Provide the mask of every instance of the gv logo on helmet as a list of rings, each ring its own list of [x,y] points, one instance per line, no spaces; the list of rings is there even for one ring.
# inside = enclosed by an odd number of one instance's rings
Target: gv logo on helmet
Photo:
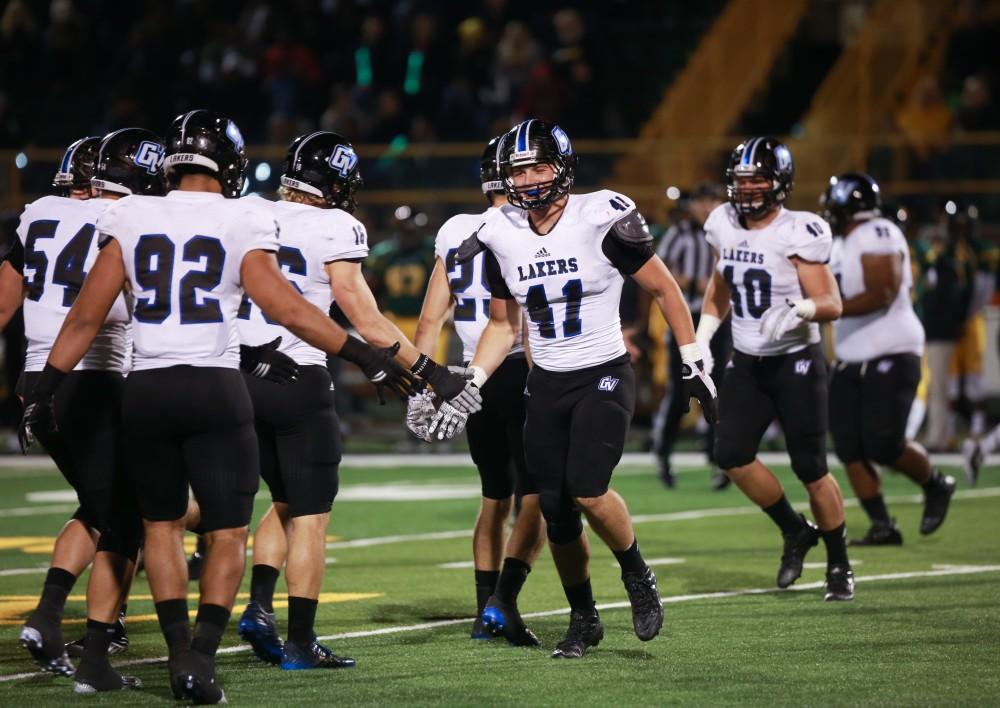
[[[354,168],[358,161],[358,157],[351,146],[337,145],[328,162],[331,167],[339,172],[340,176],[347,177]]]
[[[153,175],[158,173],[164,160],[165,155],[163,147],[158,143],[150,141],[143,141],[140,145],[134,157],[135,164],[140,167],[145,168],[148,174]]]
[[[229,120],[225,132],[227,136],[233,143],[237,150],[242,150],[244,146],[244,139],[238,127],[234,122]]]
[[[555,126],[551,132],[553,137],[556,142],[558,150],[560,155],[569,155],[572,151],[570,140],[565,131],[558,126]]]

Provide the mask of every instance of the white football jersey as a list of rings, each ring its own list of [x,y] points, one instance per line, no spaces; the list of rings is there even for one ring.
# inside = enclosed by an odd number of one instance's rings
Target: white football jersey
[[[549,371],[572,371],[605,363],[627,354],[618,313],[624,277],[603,252],[601,244],[612,225],[635,210],[635,204],[613,191],[603,190],[585,195],[569,195],[564,213],[548,235],[539,235],[531,228],[526,211],[512,206],[503,206],[492,213],[478,233],[478,239],[496,256],[505,284],[528,316],[529,343],[533,362]]]
[[[65,318],[98,254],[95,226],[98,216],[115,201],[107,199],[76,200],[55,196],[46,196],[26,206],[20,220],[17,232],[24,248],[24,282],[26,293],[23,308],[27,344],[25,371],[33,372],[42,370]],[[123,372],[126,360],[126,337],[129,315],[123,296],[119,295],[88,351],[75,370],[101,370]]]
[[[494,207],[481,214],[461,214],[454,216],[444,223],[439,230],[435,242],[435,254],[446,266],[450,289],[455,301],[453,316],[455,329],[463,345],[463,361],[470,361],[474,355],[478,341],[489,319],[489,310],[491,294],[485,271],[485,253],[478,254],[469,262],[461,264],[456,262],[455,255],[461,243],[474,234],[489,216],[498,210]],[[522,330],[519,329],[511,353],[524,352]]]
[[[174,190],[165,197],[129,196],[114,203],[98,218],[97,227],[102,239],[111,237],[119,242],[133,304],[133,370],[138,371],[184,365],[206,367],[239,368],[239,341],[235,318],[243,295],[240,270],[244,256],[252,250],[278,251],[277,225],[268,212],[243,200],[225,199],[221,194]]]
[[[773,305],[804,298],[796,268],[789,257],[796,256],[806,261],[824,263],[829,262],[832,245],[831,232],[826,222],[814,213],[781,209],[773,221],[762,229],[748,229],[741,225],[738,214],[731,204],[725,203],[713,210],[705,224],[706,238],[718,254],[716,268],[727,283],[731,292],[732,332],[735,350],[749,355],[766,356],[795,352],[821,340],[818,323],[804,321],[788,332],[777,342],[767,342],[760,332],[760,321],[765,311]]]
[[[366,228],[356,219],[341,209],[324,209],[308,205],[285,201],[273,202],[257,198],[251,198],[260,205],[269,210],[280,229],[280,244],[277,259],[283,273],[304,298],[324,312],[328,311],[334,298],[325,265],[333,261],[365,258],[368,253]],[[278,349],[301,365],[326,365],[327,354],[303,341],[283,327],[268,320],[260,309],[244,294],[237,320],[241,342],[250,345],[266,344],[280,335],[283,339]]]
[[[925,337],[923,327],[912,306],[911,291],[913,285],[908,242],[896,224],[884,218],[876,218],[864,222],[853,229],[847,237],[837,240],[837,246],[831,265],[845,300],[859,295],[865,291],[862,256],[868,254],[875,255],[898,254],[902,256],[902,273],[900,287],[893,302],[887,307],[864,315],[844,317],[834,322],[835,352],[838,359],[847,362],[861,362],[888,355],[906,353],[922,355]]]

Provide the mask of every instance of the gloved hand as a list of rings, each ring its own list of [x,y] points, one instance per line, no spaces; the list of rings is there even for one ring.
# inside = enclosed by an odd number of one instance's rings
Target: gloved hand
[[[298,376],[298,364],[290,357],[278,350],[283,337],[279,336],[270,342],[256,346],[240,345],[240,368],[254,377],[280,384],[296,383]]]
[[[680,346],[682,361],[682,379],[684,383],[684,413],[690,409],[690,397],[698,398],[705,419],[710,425],[718,422],[717,392],[714,382],[706,371],[704,364],[701,358],[701,348],[695,343]]]
[[[437,412],[433,402],[434,396],[432,392],[425,390],[418,393],[408,399],[407,412],[405,422],[406,428],[416,437],[427,442],[431,442],[433,438],[429,430],[431,420]]]
[[[37,432],[54,432],[58,431],[54,407],[54,398],[56,390],[66,374],[49,364],[46,364],[34,388],[25,400],[25,406],[18,432],[18,439],[21,452],[26,455],[29,448],[37,438]]]
[[[415,394],[417,390],[413,376],[399,365],[394,359],[400,348],[398,341],[389,347],[374,348],[359,339],[349,336],[337,355],[359,366],[370,381],[375,385],[379,402],[384,405],[385,401],[384,390],[394,391],[402,400]]]
[[[437,397],[452,404],[452,406],[469,414],[477,412],[482,409],[482,399],[479,389],[486,379],[485,371],[477,367],[469,367],[468,371],[473,371],[472,379],[467,379],[465,374],[459,374],[441,366],[425,355],[421,355],[409,370],[414,374],[426,380],[432,387]]]
[[[428,427],[428,434],[436,436],[438,440],[451,439],[464,432],[470,414],[462,409],[455,407],[450,401],[443,401]]]
[[[771,306],[761,317],[760,326],[760,332],[768,342],[777,342],[786,334],[800,325],[805,321],[810,321],[815,316],[816,310],[815,303],[810,299],[794,301],[786,298],[785,302]]]

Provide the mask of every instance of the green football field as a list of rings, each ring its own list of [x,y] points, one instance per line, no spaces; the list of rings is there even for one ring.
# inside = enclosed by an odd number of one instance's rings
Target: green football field
[[[478,478],[464,466],[380,467],[368,465],[342,470],[342,496],[334,507],[327,553],[328,570],[316,628],[334,651],[357,658],[357,668],[332,672],[284,672],[256,661],[235,635],[235,616],[218,661],[218,674],[231,704],[242,705],[507,705],[598,706],[621,705],[997,705],[1000,699],[1000,468],[985,469],[977,489],[968,489],[962,480],[947,521],[935,535],[924,539],[916,532],[921,508],[916,488],[903,478],[888,477],[885,490],[906,542],[901,548],[853,549],[858,595],[854,603],[823,603],[821,586],[825,555],[822,544],[812,551],[804,574],[793,590],[779,591],[773,586],[781,546],[776,528],[737,491],[711,492],[706,469],[684,471],[677,490],[664,491],[649,466],[620,466],[613,483],[629,502],[642,552],[658,574],[667,614],[663,633],[652,642],[640,643],[632,632],[628,606],[611,553],[594,537],[591,573],[606,632],[605,640],[580,662],[553,661],[547,656],[568,625],[565,601],[548,553],[544,551],[521,596],[520,606],[544,648],[522,649],[467,638],[474,608],[470,532],[477,508]],[[115,661],[146,683],[142,693],[73,697],[70,680],[38,674],[17,641],[20,624],[35,604],[54,535],[72,508],[55,469],[5,468],[0,466],[0,705],[172,704],[163,657],[165,651],[144,577],[137,579],[129,605],[131,647]],[[84,579],[80,580],[67,607],[65,630],[70,640],[82,631]],[[848,534],[858,536],[867,526],[861,510],[853,504],[848,510]],[[801,505],[805,494],[787,469],[778,469],[791,499]],[[277,603],[280,628],[284,626],[283,594]],[[257,515],[265,509],[266,492],[258,496]],[[245,603],[245,594],[237,600],[236,617]]]

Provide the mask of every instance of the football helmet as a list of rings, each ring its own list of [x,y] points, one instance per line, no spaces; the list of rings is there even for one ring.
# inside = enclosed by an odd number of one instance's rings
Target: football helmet
[[[237,125],[227,117],[212,111],[200,109],[181,114],[175,118],[167,134],[164,170],[171,187],[175,188],[186,167],[191,167],[200,172],[208,171],[220,182],[225,198],[237,198],[241,196],[249,165],[245,150],[244,139]]]
[[[150,131],[139,128],[124,128],[108,134],[101,141],[91,184],[95,189],[128,195],[132,194],[152,196],[162,196],[165,192],[165,182],[162,170],[165,148],[161,139]]]
[[[741,216],[759,218],[785,202],[793,188],[794,167],[791,154],[786,146],[773,137],[753,137],[737,146],[731,155],[726,173],[727,195],[730,202]],[[738,178],[748,178],[763,177],[770,183],[770,187],[748,187],[738,183]]]
[[[863,173],[846,173],[830,177],[828,187],[820,199],[821,215],[826,219],[835,235],[845,235],[852,220],[868,219],[880,216],[882,206],[880,188],[872,177]]]
[[[98,154],[101,138],[97,136],[88,136],[75,141],[68,147],[61,160],[59,168],[54,177],[52,185],[59,196],[68,196],[72,189],[88,189],[94,172],[94,165]]]
[[[329,206],[351,213],[356,209],[355,193],[363,184],[359,168],[359,160],[351,143],[339,134],[326,131],[318,131],[296,138],[290,145],[284,162],[283,173],[280,179],[281,186],[298,190],[324,199]]]
[[[530,210],[544,207],[569,192],[574,183],[577,158],[567,134],[557,125],[535,119],[527,119],[501,137],[497,152],[497,164],[500,178],[510,203],[520,208]],[[550,164],[555,170],[555,177],[547,182],[514,187],[513,168],[531,165],[540,163]]]
[[[498,166],[498,149],[502,136],[494,136],[486,145],[480,159],[480,178],[482,191],[489,199],[495,193],[505,193]]]

